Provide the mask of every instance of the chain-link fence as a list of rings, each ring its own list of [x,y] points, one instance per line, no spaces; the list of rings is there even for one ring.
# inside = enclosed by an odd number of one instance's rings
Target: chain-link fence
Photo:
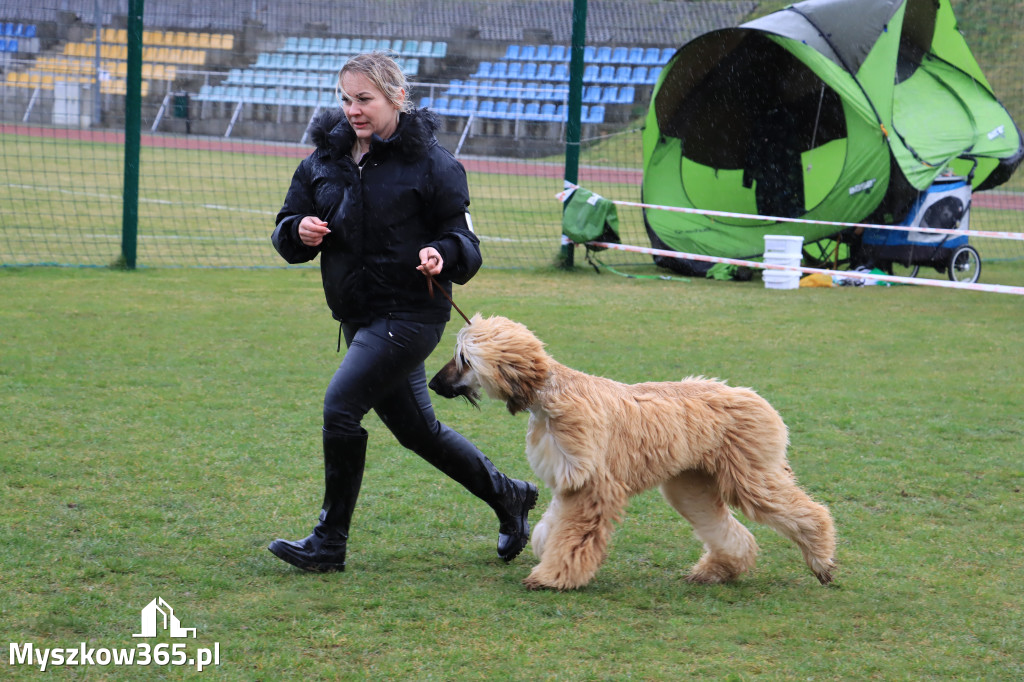
[[[200,3],[149,0],[143,11],[137,261],[140,266],[255,267],[283,265],[268,239],[294,167],[311,149],[305,134],[310,118],[325,107],[337,107],[334,89],[338,69],[348,56],[367,50],[388,50],[399,60],[413,85],[411,97],[442,115],[441,143],[456,153],[469,172],[473,216],[488,267],[532,267],[557,261],[560,252],[561,206],[554,196],[563,188],[573,0],[474,1],[470,0],[387,0],[360,2],[313,0]],[[128,76],[128,0],[41,0],[31,3],[0,0],[2,38],[0,96],[0,264],[109,265],[121,255]],[[580,183],[610,198],[640,202],[641,130],[657,74],[676,48],[699,34],[743,22],[758,6],[752,2],[589,1],[582,87]],[[1000,47],[978,55],[982,66],[1019,121],[1022,88],[1007,45],[1017,46],[1018,32],[1009,25]],[[648,245],[640,209],[622,208],[619,216],[623,242]],[[999,209],[999,230],[1021,231],[1020,212]],[[1008,241],[995,257],[1024,258],[1024,247]],[[646,256],[621,255],[626,262],[651,262]]]

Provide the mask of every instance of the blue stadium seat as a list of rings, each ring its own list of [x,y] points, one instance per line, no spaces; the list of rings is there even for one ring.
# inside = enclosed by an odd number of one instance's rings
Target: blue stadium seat
[[[507,77],[510,79],[516,79],[521,77],[522,69],[522,62],[515,61],[517,62],[510,62],[507,67]]]
[[[433,102],[431,97],[426,96],[421,98],[420,99],[419,104],[419,108],[430,108]]]
[[[310,39],[309,46],[309,51],[312,53],[319,53],[323,51],[324,45],[324,39],[321,37],[315,37]]]
[[[602,104],[613,104],[618,102],[618,88],[615,86],[609,86],[602,89],[598,102]]]
[[[538,120],[552,122],[557,121],[556,110],[556,105],[551,102],[546,102],[541,105],[539,113]]]
[[[508,63],[502,62],[496,62],[491,67],[490,76],[494,79],[507,79]]]
[[[626,104],[632,104],[635,100],[635,88],[632,86],[623,86],[619,88],[618,97],[615,103]]]
[[[433,41],[420,41],[419,49],[415,56],[423,57],[427,57],[431,56],[433,49]]]
[[[565,46],[561,45],[553,45],[550,50],[549,59],[550,61],[555,62],[568,61],[568,54]]]
[[[550,58],[550,54],[551,46],[546,44],[542,44],[537,46],[536,53],[534,57],[535,61],[548,61]]]
[[[349,49],[353,54],[357,54],[363,52],[363,40],[359,38],[350,38]]]
[[[644,49],[640,47],[634,47],[629,50],[630,51],[625,62],[631,65],[639,65],[643,64]]]
[[[549,63],[542,63],[538,65],[535,80],[546,81],[552,80],[553,76],[552,74],[553,64]]]
[[[419,50],[419,40],[405,40],[402,48],[401,54],[413,56],[417,54]]]
[[[660,50],[655,47],[649,47],[644,50],[642,61],[641,63],[645,65],[658,65],[660,58]]]
[[[661,71],[661,67],[651,67],[648,71],[647,77],[644,84],[655,84]]]
[[[584,47],[584,63],[591,63],[595,61],[596,57],[596,47],[588,45]]]
[[[559,63],[554,66],[552,73],[551,80],[558,82],[568,82],[569,76],[568,64],[564,63]]]
[[[604,83],[611,83],[615,82],[616,71],[614,66],[610,65],[601,66],[597,82]]]
[[[479,64],[475,73],[470,77],[475,78],[490,78],[490,72],[492,64],[488,61],[483,61],[479,63]]]
[[[647,83],[647,78],[648,68],[644,66],[638,66],[633,68],[629,83],[636,85],[642,85]]]
[[[667,64],[676,51],[676,48],[667,47],[662,49],[660,55],[658,63],[659,65],[663,65]]]
[[[338,39],[334,37],[324,38],[320,51],[321,54],[335,54],[338,50]]]
[[[536,59],[536,46],[532,45],[523,45],[520,51],[519,59],[523,61],[530,61]]]
[[[495,101],[487,99],[480,102],[477,109],[477,114],[482,117],[490,117],[493,113],[495,105]]]
[[[589,110],[584,110],[584,114],[581,119],[581,122],[586,123],[600,123],[604,122],[605,114],[605,107],[599,104],[590,107]]]
[[[628,56],[628,49],[623,46],[618,46],[613,49],[609,60],[612,63],[619,64],[626,63]]]
[[[442,114],[447,113],[449,106],[449,99],[442,97],[440,97],[435,100],[433,108],[437,112]]]
[[[551,83],[541,83],[538,85],[537,96],[538,99],[544,101],[555,100],[554,89],[554,85]]]
[[[611,56],[612,52],[610,46],[599,46],[597,49],[594,61],[598,63],[607,63],[611,62]]]
[[[527,103],[522,113],[522,118],[529,120],[540,120],[540,102],[532,101]]]
[[[558,121],[564,122],[568,121],[568,104],[559,104],[557,110],[556,117]]]
[[[620,66],[616,69],[613,82],[620,84],[629,84],[631,77],[631,67],[627,66]]]
[[[507,118],[509,107],[509,102],[506,100],[497,100],[495,103],[494,108],[489,117],[501,119]]]
[[[601,101],[602,86],[598,85],[590,85],[583,88],[582,97],[582,101],[585,103],[597,103]]]
[[[463,106],[461,111],[461,115],[469,116],[471,114],[475,113],[477,108],[478,102],[474,99],[467,99],[463,101]]]
[[[510,103],[504,117],[509,120],[515,120],[522,118],[525,108],[524,102],[516,101]]]
[[[535,80],[537,77],[537,73],[539,64],[536,62],[527,62],[523,64],[521,77],[525,80]]]
[[[600,69],[596,64],[589,64],[584,67],[583,81],[592,83],[599,81]]]
[[[507,46],[506,51],[504,58],[505,60],[509,60],[511,61],[519,59],[520,50],[520,46],[516,44],[511,44]]]

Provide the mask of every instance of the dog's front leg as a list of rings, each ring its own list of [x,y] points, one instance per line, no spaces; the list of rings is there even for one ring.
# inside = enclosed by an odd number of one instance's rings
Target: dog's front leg
[[[542,559],[545,545],[546,545],[548,536],[558,514],[558,510],[560,503],[560,498],[556,492],[552,498],[540,521],[535,524],[531,536],[531,545],[533,553],[537,559]]]
[[[591,580],[605,559],[614,521],[618,518],[624,505],[625,496],[613,494],[603,497],[607,490],[597,490],[589,487],[566,494],[557,494],[538,525],[541,534],[538,548],[536,530],[534,537],[534,550],[542,560],[522,583],[530,589],[551,589],[564,590],[582,587]]]

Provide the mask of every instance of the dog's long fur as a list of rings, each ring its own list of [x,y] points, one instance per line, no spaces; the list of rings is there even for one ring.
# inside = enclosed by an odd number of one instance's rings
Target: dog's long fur
[[[431,388],[445,397],[465,396],[473,401],[481,388],[491,397],[505,402],[510,412],[530,411],[526,445],[527,458],[534,472],[553,492],[552,502],[532,532],[532,548],[540,562],[523,582],[529,588],[575,589],[589,583],[605,558],[610,536],[630,497],[658,485],[665,499],[692,524],[706,551],[687,576],[694,583],[717,583],[732,580],[755,565],[757,545],[751,533],[731,513],[729,507],[737,508],[749,518],[769,526],[798,545],[808,566],[823,585],[832,581],[835,534],[831,514],[798,486],[786,458],[788,432],[779,414],[754,391],[700,378],[630,385],[584,374],[556,362],[527,327],[502,317],[483,318],[478,314],[458,334],[455,357],[431,380]]]

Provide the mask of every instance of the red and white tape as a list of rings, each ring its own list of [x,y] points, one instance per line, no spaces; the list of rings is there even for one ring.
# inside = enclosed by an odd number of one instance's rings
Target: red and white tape
[[[603,242],[587,242],[591,246],[623,251],[715,263],[722,263],[761,269],[768,269],[834,276],[921,286],[929,286],[1007,294],[1024,295],[1024,287],[1003,285],[959,282],[887,275],[856,271],[840,271],[805,267],[789,266],[698,254]]]

